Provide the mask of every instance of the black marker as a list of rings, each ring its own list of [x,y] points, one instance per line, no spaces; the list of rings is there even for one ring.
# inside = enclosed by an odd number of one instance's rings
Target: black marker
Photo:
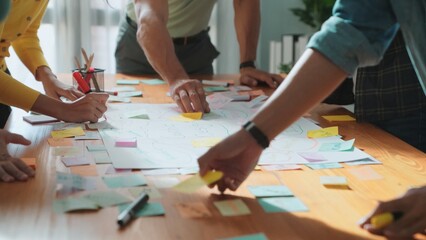
[[[149,199],[149,195],[143,192],[140,196],[125,209],[118,215],[117,222],[120,227],[124,227],[131,219],[135,217],[136,213],[145,206]]]

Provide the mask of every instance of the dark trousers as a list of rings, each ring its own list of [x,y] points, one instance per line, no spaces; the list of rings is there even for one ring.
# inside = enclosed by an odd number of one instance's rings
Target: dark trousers
[[[0,103],[0,128],[3,129],[10,115],[11,111],[11,107],[7,105]],[[10,73],[8,69],[7,68],[5,72],[10,75]]]

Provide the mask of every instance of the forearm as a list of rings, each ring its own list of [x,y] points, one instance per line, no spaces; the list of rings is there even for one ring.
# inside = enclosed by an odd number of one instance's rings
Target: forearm
[[[256,59],[256,53],[258,42],[260,27],[260,11],[259,0],[234,0],[235,17],[234,20],[238,43],[239,41],[240,55],[240,62],[250,61]]]
[[[302,56],[285,80],[270,98],[267,102],[253,118],[253,122],[271,139],[275,138],[276,136],[304,114],[315,106],[333,91],[343,80],[348,74],[338,67],[320,53],[309,48]]]
[[[64,103],[58,100],[52,98],[48,96],[41,94],[40,94],[38,98],[36,100],[31,109],[31,111],[54,117],[59,119],[62,120],[64,119],[64,115],[67,111],[67,104]]]
[[[157,73],[170,84],[172,84],[177,80],[189,78],[187,74],[176,56],[173,43],[166,27],[166,19],[153,13],[141,13],[139,17],[137,36],[137,41],[142,48],[148,60]]]
[[[56,79],[56,76],[51,70],[48,66],[41,66],[36,69],[36,71],[35,76],[36,80],[43,82],[43,81],[52,79]]]

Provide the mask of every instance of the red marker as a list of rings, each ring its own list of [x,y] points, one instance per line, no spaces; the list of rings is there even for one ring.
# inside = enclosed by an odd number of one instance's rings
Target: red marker
[[[80,73],[80,72],[75,71],[77,72],[73,72],[73,76],[74,78],[77,82],[82,92],[85,93],[85,94],[90,92],[90,88],[88,84],[86,82],[82,77]]]

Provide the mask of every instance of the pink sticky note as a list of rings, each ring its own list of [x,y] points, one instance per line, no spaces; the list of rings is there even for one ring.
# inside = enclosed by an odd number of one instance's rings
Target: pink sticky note
[[[356,177],[361,180],[374,180],[383,179],[383,176],[382,176],[375,171],[374,169],[369,166],[364,166],[362,167],[352,168],[348,170],[350,173]]]
[[[324,157],[324,156],[319,153],[315,152],[304,152],[302,153],[298,153],[299,155],[305,159],[310,162],[319,162],[328,160]]]
[[[132,169],[117,169],[112,166],[114,165],[110,165],[105,172],[105,174],[112,174],[127,173],[132,171]]]
[[[118,147],[129,147],[129,148],[133,147],[137,147],[137,140],[135,139],[117,139],[115,143],[115,146]]]
[[[80,156],[76,157],[62,157],[61,160],[67,167],[72,166],[86,165],[90,165],[90,161],[85,157],[83,156]]]

